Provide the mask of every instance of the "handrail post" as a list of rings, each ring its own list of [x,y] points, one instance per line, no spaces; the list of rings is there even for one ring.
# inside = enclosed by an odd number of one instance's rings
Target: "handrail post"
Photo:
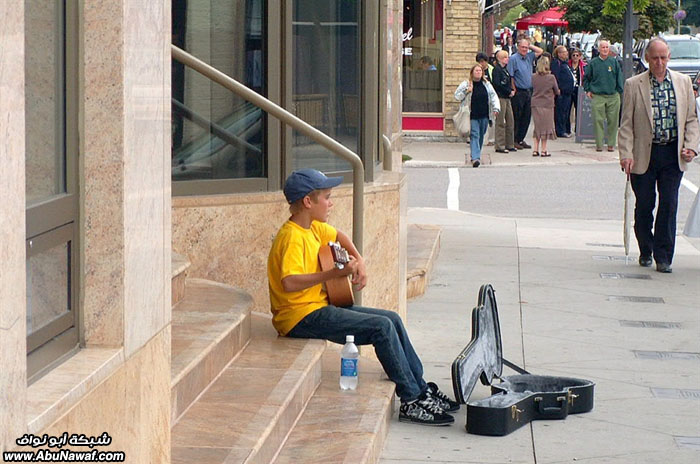
[[[364,177],[364,166],[359,156],[338,142],[278,105],[225,74],[174,45],[171,44],[171,53],[173,58],[231,91],[241,98],[257,106],[267,113],[313,140],[325,148],[348,161],[353,169],[353,226],[352,239],[359,253],[363,253]],[[355,299],[357,304],[361,304],[362,299],[360,292],[355,292]]]
[[[390,141],[388,137],[384,134],[382,134],[381,139],[381,144],[383,148],[383,170],[393,170],[393,154]]]

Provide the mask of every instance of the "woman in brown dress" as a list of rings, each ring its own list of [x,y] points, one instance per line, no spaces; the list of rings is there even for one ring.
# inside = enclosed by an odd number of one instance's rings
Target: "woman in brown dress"
[[[555,96],[559,95],[560,93],[555,77],[550,72],[550,60],[546,57],[542,57],[537,61],[536,72],[532,78],[533,92],[531,100],[532,116],[534,123],[534,130],[533,134],[534,144],[533,156],[538,156],[547,157],[551,155],[547,151],[547,141],[556,139],[554,119]],[[540,140],[542,145],[540,154],[539,149]]]

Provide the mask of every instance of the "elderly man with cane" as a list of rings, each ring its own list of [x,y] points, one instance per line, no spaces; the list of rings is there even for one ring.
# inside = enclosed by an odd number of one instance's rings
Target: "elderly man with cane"
[[[657,272],[670,273],[675,248],[676,220],[679,187],[684,171],[696,155],[700,134],[691,81],[688,76],[667,69],[670,53],[668,45],[661,37],[650,39],[645,55],[649,65],[649,70],[631,78],[625,83],[621,125],[618,137],[618,145],[621,169],[630,176],[632,187],[636,196],[634,229],[640,251],[639,264],[644,267],[650,267],[654,258]],[[654,214],[657,188],[659,193],[659,203],[655,223]]]

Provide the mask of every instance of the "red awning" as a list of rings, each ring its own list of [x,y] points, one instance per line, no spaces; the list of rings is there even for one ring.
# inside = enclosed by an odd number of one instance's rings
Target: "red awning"
[[[562,27],[568,26],[568,22],[562,19],[565,10],[556,7],[551,9],[539,12],[522,18],[516,21],[516,30],[527,30],[529,26]]]

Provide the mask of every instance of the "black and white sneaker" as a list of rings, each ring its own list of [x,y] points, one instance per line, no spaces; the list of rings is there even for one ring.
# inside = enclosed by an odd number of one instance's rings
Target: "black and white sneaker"
[[[460,409],[460,404],[457,402],[450,399],[447,395],[440,391],[437,385],[432,382],[428,382],[428,393],[438,404],[441,409],[446,412],[454,412]]]
[[[401,403],[399,414],[399,421],[431,426],[442,426],[451,425],[454,421],[454,417],[446,413],[439,407],[434,399],[428,395],[421,399],[418,399],[408,403]]]

